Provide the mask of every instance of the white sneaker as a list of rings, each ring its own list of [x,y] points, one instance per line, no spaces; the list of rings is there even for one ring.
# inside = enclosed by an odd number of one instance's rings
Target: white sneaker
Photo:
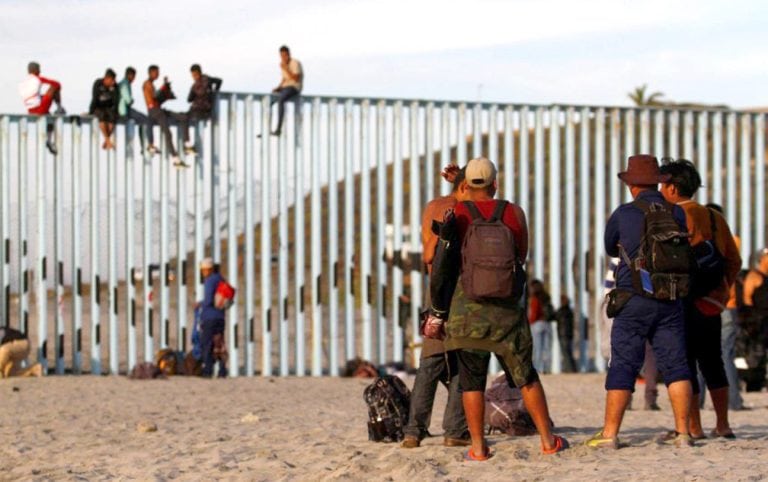
[[[186,143],[184,146],[184,153],[190,155],[197,154],[197,151],[195,146],[194,143]]]
[[[152,156],[156,155],[159,153],[159,149],[153,145],[149,145],[147,148],[147,152]]]

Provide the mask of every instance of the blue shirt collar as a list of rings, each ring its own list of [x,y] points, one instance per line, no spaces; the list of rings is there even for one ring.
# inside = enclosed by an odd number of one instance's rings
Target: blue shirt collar
[[[637,199],[656,200],[662,200],[664,199],[662,194],[658,191],[655,191],[648,190],[641,192],[637,197]]]

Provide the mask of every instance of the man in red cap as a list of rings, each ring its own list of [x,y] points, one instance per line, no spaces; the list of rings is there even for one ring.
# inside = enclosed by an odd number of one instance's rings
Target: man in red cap
[[[634,388],[636,378],[644,362],[646,341],[650,342],[667,386],[674,414],[675,428],[664,440],[680,447],[693,445],[688,428],[690,407],[692,398],[691,373],[687,362],[682,300],[675,294],[676,286],[666,287],[656,283],[659,279],[672,279],[672,276],[655,277],[644,267],[650,267],[650,262],[645,258],[646,222],[651,216],[666,229],[673,230],[685,250],[687,246],[686,218],[683,209],[667,202],[658,190],[658,183],[669,181],[669,175],[661,175],[656,157],[645,155],[637,155],[629,158],[627,171],[620,173],[619,177],[628,187],[635,201],[617,207],[607,222],[604,238],[607,255],[621,258],[616,273],[616,289],[612,291],[609,303],[616,311],[611,333],[611,355],[605,385],[607,391],[604,428],[586,442],[587,447],[617,449],[619,445],[618,435],[623,416]],[[667,299],[661,294],[663,290],[671,294]],[[684,272],[680,276],[681,284],[686,280]]]
[[[677,205],[685,211],[688,230],[691,236],[691,243],[702,267],[694,278],[693,289],[685,303],[685,314],[686,338],[689,362],[692,373],[693,402],[691,406],[690,433],[694,439],[706,438],[702,427],[698,401],[700,390],[696,369],[698,365],[709,389],[717,419],[716,428],[712,433],[713,437],[734,438],[728,419],[728,382],[721,353],[721,313],[725,308],[733,285],[742,263],[740,254],[726,220],[719,212],[696,203],[692,198],[702,183],[699,173],[693,163],[682,159],[662,164],[661,172],[670,178],[662,184],[661,192],[666,200]]]

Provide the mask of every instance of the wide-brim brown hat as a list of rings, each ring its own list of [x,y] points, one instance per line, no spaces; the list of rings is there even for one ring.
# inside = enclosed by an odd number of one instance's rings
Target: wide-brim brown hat
[[[636,155],[628,157],[628,170],[618,173],[618,178],[628,185],[653,185],[666,182],[672,177],[668,174],[661,174],[656,157],[649,155]]]

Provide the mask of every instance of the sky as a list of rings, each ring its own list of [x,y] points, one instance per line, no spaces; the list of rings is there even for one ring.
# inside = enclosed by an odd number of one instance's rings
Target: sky
[[[92,83],[110,66],[120,75],[129,64],[140,72],[133,93],[137,94],[148,65],[155,62],[172,81],[178,97],[185,98],[190,85],[189,65],[200,62],[204,71],[224,79],[223,91],[266,93],[279,82],[278,47],[286,43],[305,69],[305,94],[417,98],[524,103],[565,103],[607,105],[631,105],[627,93],[643,83],[674,101],[725,104],[734,108],[768,106],[768,2],[763,0],[697,1],[679,0],[471,0],[361,0],[357,1],[189,0],[0,0],[0,112],[22,112],[18,83],[24,78],[29,60],[40,61],[43,75],[62,81],[64,105],[71,114],[87,111]],[[185,110],[186,106],[181,98],[168,107]]]

